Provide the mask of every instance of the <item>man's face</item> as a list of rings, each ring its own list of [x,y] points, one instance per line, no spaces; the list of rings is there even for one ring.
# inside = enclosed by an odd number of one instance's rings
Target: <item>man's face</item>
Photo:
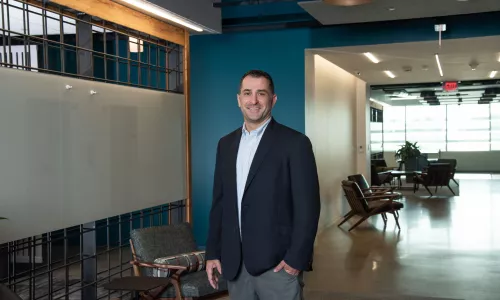
[[[256,77],[248,76],[242,80],[240,93],[238,96],[238,104],[243,114],[246,123],[259,124],[270,116],[271,111],[275,104],[277,99],[276,95],[271,92],[269,85],[269,81],[263,77]]]

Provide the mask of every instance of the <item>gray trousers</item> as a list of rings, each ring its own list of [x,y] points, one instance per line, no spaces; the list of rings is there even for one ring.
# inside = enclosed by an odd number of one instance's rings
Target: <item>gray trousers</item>
[[[278,272],[274,272],[274,268],[258,276],[253,276],[248,273],[243,263],[240,268],[240,273],[236,279],[228,282],[228,287],[230,300],[303,300],[303,285],[304,287],[302,271],[298,276],[290,275],[283,269]]]

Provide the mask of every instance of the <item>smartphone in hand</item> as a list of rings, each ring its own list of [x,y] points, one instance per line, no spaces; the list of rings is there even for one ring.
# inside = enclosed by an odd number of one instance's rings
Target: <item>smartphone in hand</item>
[[[213,282],[215,283],[216,287],[217,290],[220,287],[218,286],[220,275],[217,269],[218,268],[213,268],[212,275]]]

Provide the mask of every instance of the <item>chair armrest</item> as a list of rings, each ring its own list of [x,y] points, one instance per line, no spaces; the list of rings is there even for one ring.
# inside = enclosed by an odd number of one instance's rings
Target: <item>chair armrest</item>
[[[184,266],[171,265],[163,264],[158,264],[150,262],[146,262],[134,260],[133,260],[129,262],[131,263],[130,264],[137,266],[143,267],[154,268],[166,269],[177,270],[185,270],[188,268]]]
[[[373,192],[372,194],[381,194],[385,193],[390,192],[392,193],[394,190],[394,188],[378,187],[371,187],[373,188],[365,189],[361,189],[363,193],[364,192],[370,190],[374,191]]]
[[[388,199],[389,201],[393,201],[392,200],[399,197],[399,195],[397,194],[380,194],[382,195],[377,195],[366,197],[364,197],[362,198],[368,201],[379,200],[384,199]]]
[[[361,189],[362,191],[373,190],[390,190],[389,188],[383,187],[371,187],[369,188]]]
[[[369,197],[381,197],[386,195],[391,194],[394,192],[391,190],[386,189],[386,190],[373,191],[370,195]],[[366,192],[362,191],[363,194]],[[372,200],[367,200],[370,201]]]

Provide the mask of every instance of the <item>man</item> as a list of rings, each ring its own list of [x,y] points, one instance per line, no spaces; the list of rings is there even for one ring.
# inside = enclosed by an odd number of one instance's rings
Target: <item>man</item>
[[[320,210],[319,186],[316,165],[311,143],[306,136],[275,121],[270,114],[277,100],[271,76],[263,71],[253,70],[248,72],[242,77],[237,98],[244,120],[244,125],[220,139],[218,143],[215,168],[212,206],[210,214],[209,231],[206,252],[207,263],[206,268],[208,279],[213,287],[217,288],[218,279],[216,270],[227,280],[231,300],[275,299],[290,300],[302,299],[302,272],[311,270],[313,247],[317,229]]]

